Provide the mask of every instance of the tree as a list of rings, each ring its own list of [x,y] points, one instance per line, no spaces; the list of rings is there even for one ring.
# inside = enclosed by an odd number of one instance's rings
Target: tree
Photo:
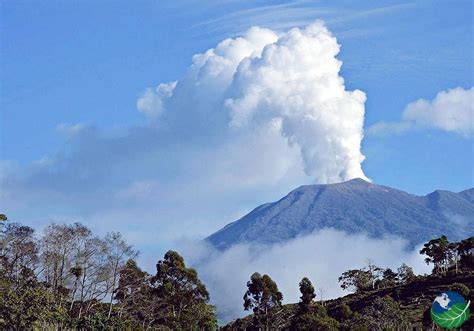
[[[341,284],[341,288],[344,290],[348,290],[358,292],[362,292],[370,290],[372,286],[373,275],[369,271],[361,269],[353,269],[344,272],[338,279]]]
[[[424,248],[419,252],[426,255],[425,261],[427,264],[434,263],[433,274],[446,274],[447,271],[451,263],[453,257],[452,253],[452,249],[448,240],[444,235],[439,238],[434,239],[424,244]]]
[[[94,306],[101,302],[109,293],[110,285],[108,282],[109,276],[108,270],[106,266],[105,245],[103,240],[93,235],[90,229],[79,223],[73,224],[74,230],[73,243],[71,255],[71,262],[74,267],[71,271],[76,270],[80,270],[80,276],[75,287],[71,298],[72,302],[77,302],[78,307],[76,316],[80,319],[84,314],[88,314]],[[75,307],[71,303],[71,308]]]
[[[405,264],[405,263],[401,263],[403,264],[397,269],[397,284],[406,284],[414,280],[416,276],[415,275],[412,268]]]
[[[470,237],[460,242],[457,247],[457,251],[459,256],[459,263],[461,270],[467,270],[465,271],[474,270],[474,253],[473,255],[474,247],[474,237]]]
[[[42,284],[38,283],[37,279],[33,271],[27,267],[21,266],[16,277],[9,282],[2,282],[2,286],[7,285],[2,291],[0,297],[0,329],[13,329],[17,330],[30,329],[43,323],[59,324],[66,320],[66,313],[55,298]]]
[[[385,288],[394,286],[397,284],[397,280],[398,274],[394,272],[393,271],[392,269],[388,268],[382,271],[382,278],[377,281],[377,288]]]
[[[339,325],[337,321],[328,316],[326,310],[323,306],[318,304],[313,301],[316,296],[314,292],[314,288],[310,280],[304,277],[299,284],[301,295],[297,310],[291,324],[290,330],[304,330],[337,329]]]
[[[341,319],[343,320],[347,320],[351,318],[353,313],[350,307],[346,302],[342,302],[341,306],[340,307],[340,311]]]
[[[119,271],[119,280],[117,289],[115,291],[114,299],[118,301],[119,317],[127,316],[134,320],[141,328],[146,329],[150,327],[159,315],[159,306],[160,302],[153,297],[152,290],[149,281],[149,275],[140,269],[134,259],[129,259]]]
[[[380,281],[382,280],[384,269],[381,268],[373,264],[371,260],[367,260],[367,266],[361,269],[352,269],[345,272],[337,279],[341,284],[341,288],[345,290],[351,290],[357,292],[362,292],[371,290],[375,289],[377,284],[380,285]]]
[[[80,225],[76,223],[74,226],[53,223],[46,228],[40,242],[41,252],[41,262],[44,268],[42,275],[45,281],[51,286],[51,290],[56,293],[63,288],[71,287],[75,274],[70,272],[73,267],[72,255],[74,251],[74,244],[78,229]],[[76,273],[80,271],[74,269]]]
[[[352,318],[345,324],[353,329],[384,330],[390,330],[407,329],[406,319],[397,302],[389,296],[385,296],[383,297],[377,297],[370,306],[366,307],[359,313],[354,313]]]
[[[217,324],[213,310],[208,304],[209,298],[209,294],[205,286],[199,279],[196,270],[192,268],[187,268],[182,257],[177,252],[169,250],[165,255],[164,259],[158,262],[156,275],[151,279],[154,294],[160,302],[162,316],[158,321],[163,325],[173,329],[187,329],[195,327],[205,324]]]
[[[273,318],[277,309],[281,307],[283,297],[282,293],[278,290],[277,284],[266,274],[262,276],[257,272],[251,276],[250,281],[247,282],[247,290],[244,296],[244,310],[253,310],[254,316],[252,326],[257,329],[268,330],[279,327]]]
[[[130,259],[136,258],[138,254],[132,247],[126,243],[120,233],[116,232],[109,232],[104,239],[103,253],[106,257],[105,261],[106,263],[105,267],[108,274],[108,278],[107,280],[108,284],[107,288],[110,295],[109,308],[107,317],[109,320],[112,312],[114,294],[118,285],[120,271],[124,266],[126,262]]]
[[[186,267],[183,259],[177,252],[169,251],[157,265],[157,273],[152,277],[140,269],[135,261],[137,253],[117,232],[108,233],[104,238],[95,236],[90,229],[79,223],[71,224],[52,224],[45,229],[43,236],[38,240],[32,228],[15,223],[5,222],[7,217],[0,213],[0,329],[62,329],[66,328],[83,329],[147,329],[151,328],[212,330],[217,328],[215,309],[209,302],[209,294],[194,269]]]
[[[299,306],[299,310],[301,313],[305,313],[310,311],[310,308],[312,303],[316,296],[314,287],[313,286],[311,282],[308,278],[304,277],[300,282],[299,284],[299,288],[301,293],[300,301],[298,305]]]
[[[38,246],[34,237],[34,230],[30,227],[21,225],[17,223],[7,223],[1,228],[0,247],[0,270],[2,277],[14,281],[20,276],[20,272],[25,268],[29,269],[34,271],[37,267],[38,259]]]

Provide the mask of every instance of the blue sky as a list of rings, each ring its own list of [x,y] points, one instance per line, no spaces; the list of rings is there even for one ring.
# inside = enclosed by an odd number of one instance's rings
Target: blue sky
[[[1,131],[2,189],[8,198],[2,199],[1,208],[13,219],[32,224],[43,224],[50,220],[80,220],[103,231],[117,226],[144,250],[160,250],[182,236],[202,236],[213,231],[261,203],[277,199],[296,186],[311,183],[313,179],[296,174],[273,181],[257,179],[244,187],[230,190],[218,185],[207,188],[211,169],[221,168],[198,164],[201,156],[220,146],[211,136],[200,138],[192,135],[193,127],[187,122],[186,130],[158,131],[156,124],[137,110],[137,100],[147,88],[182,79],[192,62],[192,56],[216,46],[220,41],[244,34],[247,29],[255,25],[283,33],[293,27],[304,27],[318,19],[323,20],[340,45],[341,50],[337,58],[343,62],[341,73],[347,90],[359,89],[366,93],[364,129],[380,122],[401,123],[405,106],[420,99],[433,100],[439,92],[459,87],[466,90],[473,86],[473,6],[471,1],[257,1],[165,1],[88,1],[72,2],[50,1],[3,1],[1,5]],[[474,149],[472,134],[464,135],[426,123],[401,132],[384,135],[367,133],[362,142],[363,172],[376,183],[387,185],[417,194],[425,194],[437,189],[458,191],[474,186]],[[124,197],[138,189],[140,200],[126,203],[110,200],[110,196]],[[150,228],[157,233],[156,238],[141,239]],[[187,176],[197,182],[181,182],[175,178]],[[159,162],[162,155],[176,163]]]

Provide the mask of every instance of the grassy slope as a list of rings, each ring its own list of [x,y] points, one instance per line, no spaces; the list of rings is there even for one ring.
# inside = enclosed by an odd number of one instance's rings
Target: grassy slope
[[[429,310],[435,297],[441,292],[449,289],[452,284],[457,283],[461,283],[467,286],[471,290],[468,300],[474,303],[474,277],[474,273],[459,275],[452,275],[440,278],[431,276],[427,277],[421,277],[417,280],[405,285],[396,286],[392,287],[359,294],[351,294],[337,299],[329,300],[324,303],[329,316],[341,321],[340,310],[340,305],[344,302],[349,305],[353,312],[358,312],[372,303],[375,298],[389,295],[399,303],[402,310],[405,312],[413,326],[423,330],[432,328],[431,319],[429,315]],[[281,315],[282,319],[290,323],[296,306],[295,304],[289,304],[284,306]],[[474,330],[474,319],[472,316],[462,327],[463,330]],[[236,330],[234,321],[224,327],[225,330]],[[242,322],[246,324],[251,321],[251,315],[244,318]],[[471,303],[471,313],[473,310],[474,304]]]

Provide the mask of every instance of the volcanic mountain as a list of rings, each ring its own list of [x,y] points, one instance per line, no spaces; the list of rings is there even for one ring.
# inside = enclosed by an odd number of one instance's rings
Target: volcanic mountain
[[[205,239],[217,248],[224,249],[236,244],[243,243],[269,244],[280,243],[325,228],[332,228],[350,233],[365,233],[372,237],[380,238],[386,235],[398,236],[407,240],[412,246],[445,234],[451,242],[474,235],[474,188],[457,193],[439,190],[433,192],[425,196],[418,196],[386,186],[377,185],[360,179],[354,179],[346,182],[324,185],[308,185],[297,188],[278,201],[261,205],[240,219],[227,225]]]

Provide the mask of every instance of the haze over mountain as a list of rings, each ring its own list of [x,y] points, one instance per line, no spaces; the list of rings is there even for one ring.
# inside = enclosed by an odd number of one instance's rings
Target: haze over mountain
[[[389,187],[375,184],[359,179],[354,179],[346,182],[326,185],[308,185],[297,188],[277,202],[261,205],[240,219],[230,224],[205,239],[219,249],[226,249],[235,244],[246,243],[272,244],[279,243],[325,228],[332,228],[350,233],[366,233],[373,238],[380,238],[386,235],[398,236],[407,240],[413,246],[437,236],[444,235],[453,240],[459,240],[474,234],[474,187],[458,193],[437,190],[425,196],[418,196]]]

